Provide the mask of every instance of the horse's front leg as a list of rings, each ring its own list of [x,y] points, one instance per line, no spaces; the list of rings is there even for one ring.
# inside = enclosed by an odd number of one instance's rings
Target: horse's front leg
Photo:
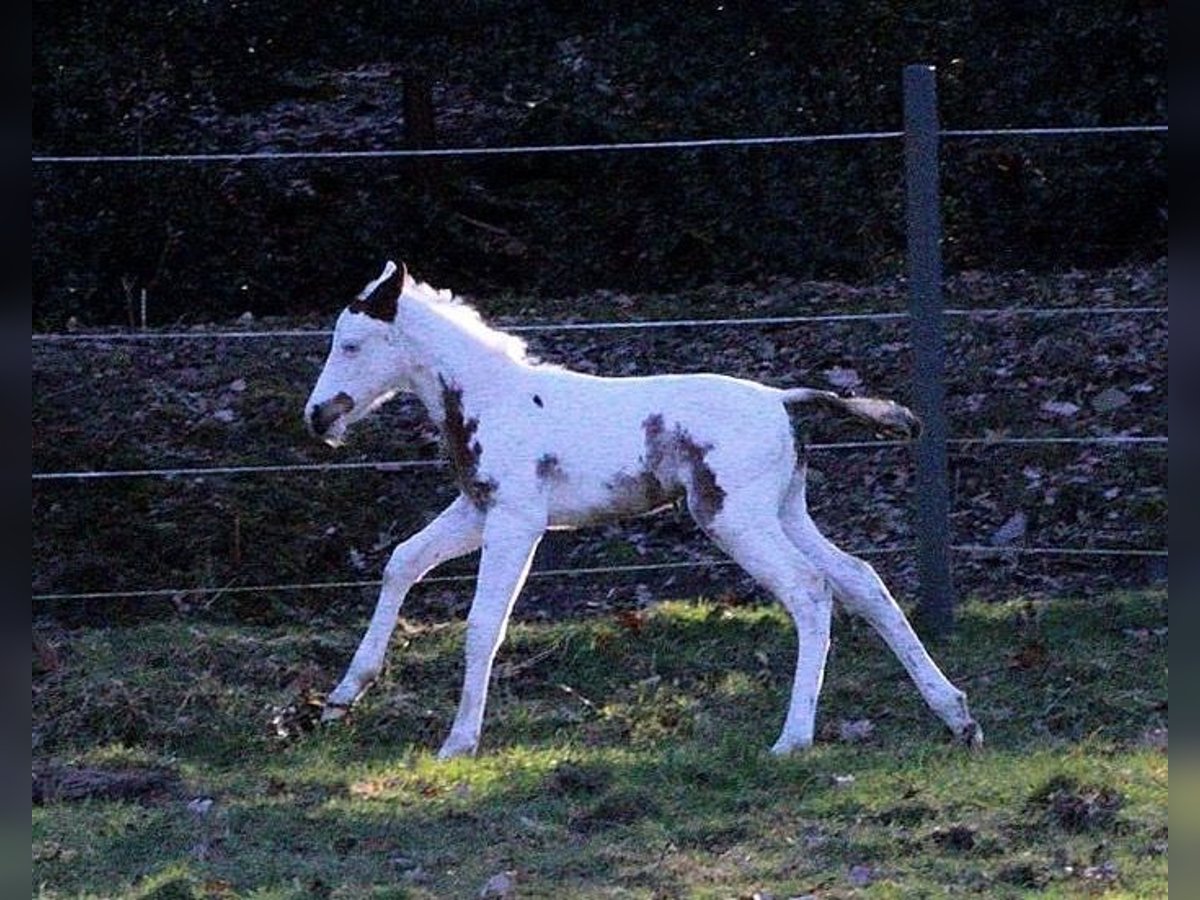
[[[534,553],[545,529],[545,518],[494,508],[488,512],[483,532],[483,546],[475,596],[468,616],[465,655],[466,663],[462,692],[457,713],[449,735],[439,751],[440,759],[475,753],[479,743],[491,671],[497,650],[504,637],[513,605],[526,579]]]
[[[393,553],[385,569],[380,595],[369,626],[342,680],[328,696],[322,717],[326,722],[340,718],[380,673],[390,639],[396,625],[400,608],[410,587],[430,570],[445,561],[471,552],[479,547],[484,517],[471,502],[461,496],[426,527],[399,545]]]

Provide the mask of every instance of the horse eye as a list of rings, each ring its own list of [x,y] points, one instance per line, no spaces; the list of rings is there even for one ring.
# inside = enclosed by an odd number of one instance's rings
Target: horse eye
[[[349,355],[357,354],[361,350],[361,345],[357,342],[352,342],[348,341],[342,343],[340,348],[344,354]]]

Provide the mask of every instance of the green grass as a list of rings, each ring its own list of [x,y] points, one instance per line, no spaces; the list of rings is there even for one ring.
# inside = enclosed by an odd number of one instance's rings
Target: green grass
[[[357,625],[329,635],[316,628],[242,628],[173,622],[51,636],[59,664],[34,673],[34,768],[105,773],[154,769],[173,779],[167,788],[123,799],[49,797],[33,810],[33,895],[48,897],[476,897],[489,878],[511,871],[514,897],[786,897],[917,897],[941,895],[1166,897],[1168,758],[1152,732],[1167,725],[1166,594],[1144,594],[1083,601],[964,606],[957,635],[931,649],[966,690],[987,734],[988,748],[974,755],[955,748],[876,637],[855,620],[838,619],[814,749],[782,760],[765,753],[782,722],[794,652],[791,626],[776,608],[666,602],[647,612],[539,625],[515,625],[499,657],[480,757],[441,764],[432,758],[453,713],[461,667],[461,626],[408,626],[394,643],[390,667],[345,726],[309,729],[311,691],[326,689],[339,674],[358,637]],[[867,741],[850,745],[838,739],[838,723],[864,717],[877,727]],[[213,800],[205,813],[188,808],[199,797]]]

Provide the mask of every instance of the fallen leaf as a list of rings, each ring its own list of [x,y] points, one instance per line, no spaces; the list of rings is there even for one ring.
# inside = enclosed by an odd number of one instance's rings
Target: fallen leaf
[[[1018,669],[1029,670],[1042,668],[1048,660],[1048,651],[1045,643],[1035,639],[1022,646],[1011,658],[1011,666]]]
[[[1168,751],[1168,727],[1149,728],[1142,736],[1140,740],[1141,745],[1153,749],[1158,750],[1164,753]]]
[[[996,546],[1006,546],[1025,536],[1028,522],[1026,514],[1019,510],[1009,517],[992,535],[990,539],[991,543]]]
[[[851,884],[857,887],[864,887],[870,884],[874,881],[874,873],[870,866],[862,864],[858,864],[851,867],[848,874],[849,880]]]
[[[512,896],[516,883],[516,870],[510,870],[494,875],[486,881],[479,893],[479,898],[506,898]]]
[[[1041,410],[1050,414],[1062,417],[1071,417],[1077,414],[1080,410],[1080,406],[1068,401],[1049,400],[1041,404]]]
[[[949,828],[935,830],[930,837],[936,844],[947,849],[962,851],[970,851],[975,845],[975,830],[967,826],[956,825]]]
[[[1091,405],[1097,412],[1106,413],[1127,405],[1131,400],[1128,394],[1118,388],[1110,387],[1105,389],[1091,399]]]
[[[646,617],[645,613],[641,611],[621,610],[616,615],[617,620],[621,626],[630,631],[636,633],[641,631],[645,623]]]
[[[1097,865],[1089,866],[1084,869],[1082,875],[1084,879],[1108,883],[1116,881],[1119,875],[1119,870],[1115,862],[1110,860]]]
[[[822,371],[828,382],[834,386],[843,390],[853,390],[862,384],[862,380],[857,371],[851,368],[834,367]]]

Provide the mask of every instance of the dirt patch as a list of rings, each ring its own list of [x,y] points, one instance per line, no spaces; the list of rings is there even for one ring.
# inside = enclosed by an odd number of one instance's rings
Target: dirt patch
[[[85,768],[54,765],[34,766],[32,777],[32,801],[34,805],[75,802],[90,800],[109,800],[144,803],[158,803],[176,795],[180,786],[178,775],[174,772],[163,768],[131,768],[109,769],[89,767]]]
[[[643,819],[658,816],[661,812],[661,806],[655,798],[647,792],[634,789],[612,791],[602,796],[588,808],[579,811],[570,818],[571,829],[587,833],[601,831],[609,828],[630,825]]]
[[[1106,786],[1084,785],[1069,777],[1060,776],[1051,779],[1031,794],[1031,805],[1057,826],[1067,831],[1075,833],[1110,830],[1117,825],[1117,814],[1124,804],[1124,798],[1119,792]]]
[[[612,780],[611,772],[599,767],[565,762],[559,764],[546,780],[546,786],[553,794],[573,796],[593,796],[606,788]]]

